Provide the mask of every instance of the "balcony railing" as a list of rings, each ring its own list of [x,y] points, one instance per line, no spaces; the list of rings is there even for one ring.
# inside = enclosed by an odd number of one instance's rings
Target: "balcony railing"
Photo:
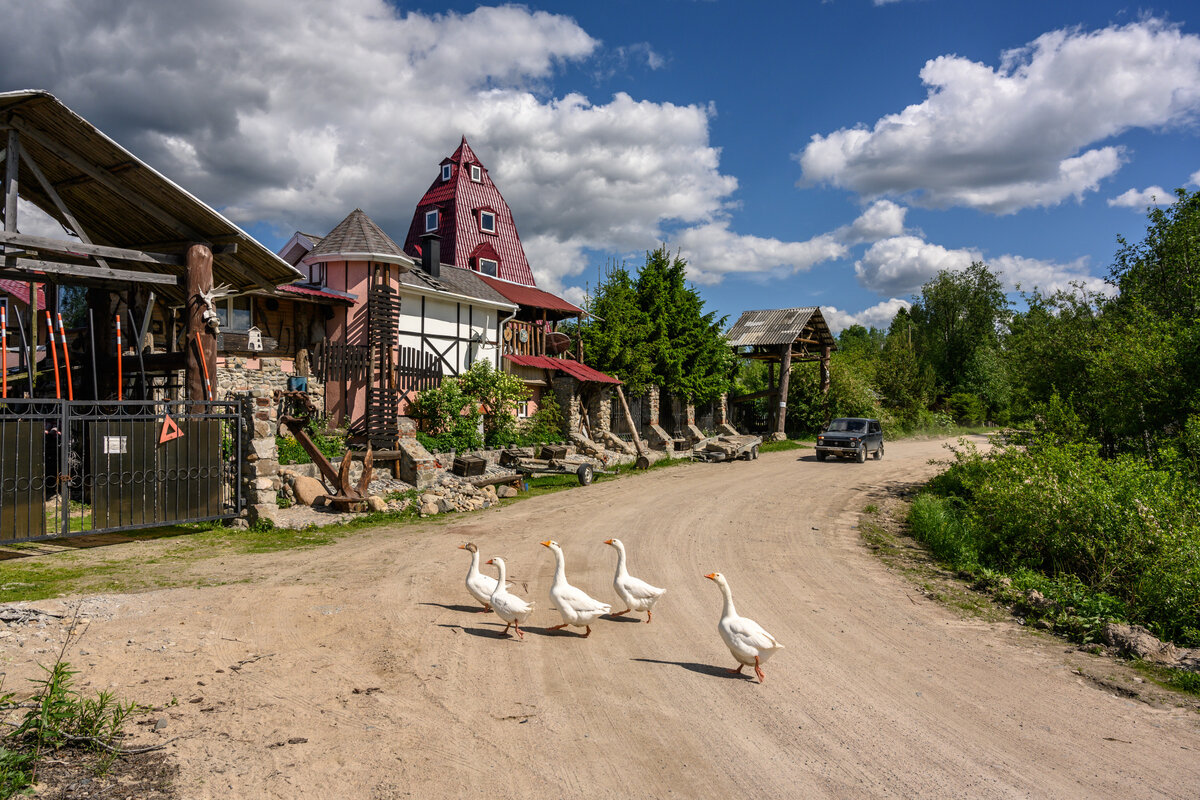
[[[537,356],[546,355],[546,332],[540,323],[523,322],[514,320],[507,322],[503,336],[503,353],[514,355],[528,355]]]

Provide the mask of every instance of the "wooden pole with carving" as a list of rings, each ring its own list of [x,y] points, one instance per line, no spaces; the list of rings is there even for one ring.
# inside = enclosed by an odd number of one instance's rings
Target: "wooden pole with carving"
[[[187,250],[186,263],[185,288],[187,302],[186,325],[187,340],[196,342],[198,347],[185,347],[185,359],[187,398],[193,401],[207,400],[204,377],[206,371],[211,375],[216,375],[216,338],[206,324],[203,316],[207,306],[201,296],[213,288],[212,268],[213,256],[210,248],[202,244],[194,244]]]

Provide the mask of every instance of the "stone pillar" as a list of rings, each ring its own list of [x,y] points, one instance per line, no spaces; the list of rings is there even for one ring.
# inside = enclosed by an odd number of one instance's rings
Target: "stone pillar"
[[[568,376],[556,376],[552,382],[552,387],[563,415],[565,429],[563,431],[564,437],[579,433],[582,419],[579,410],[579,383],[575,378]]]
[[[702,440],[705,438],[704,434],[696,424],[696,410],[694,402],[688,400],[684,406],[685,430],[686,434],[693,444]]]
[[[651,448],[663,450],[670,456],[674,449],[674,439],[660,426],[660,415],[661,393],[660,387],[651,384],[648,388],[647,396],[650,412],[650,421],[644,433],[644,437]]]
[[[613,409],[613,394],[611,388],[606,387],[593,392],[588,404],[588,412],[592,426],[593,438],[598,441],[603,440],[604,434],[610,432]]]
[[[396,477],[422,490],[435,484],[437,477],[437,461],[416,438],[416,421],[410,417],[398,416],[399,437],[398,444],[402,454],[400,461],[400,474]]]
[[[278,509],[278,492],[282,487],[276,441],[278,412],[267,389],[255,389],[244,395],[244,412],[247,416],[244,431],[249,436],[243,447],[244,466],[243,471],[244,488],[243,492],[250,519],[254,521],[264,518],[270,520]]]

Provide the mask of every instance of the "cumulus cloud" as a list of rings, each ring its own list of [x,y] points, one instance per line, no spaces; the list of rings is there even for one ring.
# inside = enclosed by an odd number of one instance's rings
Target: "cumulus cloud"
[[[1050,206],[1097,189],[1101,181],[1115,173],[1128,156],[1119,146],[1097,144],[1132,128],[1154,128],[1191,121],[1200,107],[1200,38],[1156,18],[1090,32],[1074,29],[1046,32],[1027,46],[1004,52],[996,68],[950,54],[927,61],[919,76],[928,88],[926,99],[880,119],[871,127],[861,126],[816,136],[796,157],[802,168],[802,183],[838,185],[866,196],[904,195],[927,207],[966,206],[1000,214],[1036,206]]]
[[[691,227],[681,232],[672,239],[672,247],[678,249],[689,264],[688,277],[698,284],[716,284],[729,273],[750,274],[784,270],[791,272],[805,271],[820,262],[843,257],[849,253],[847,246],[830,233],[822,234],[801,242],[785,242],[778,239],[736,234],[730,230],[728,220],[720,220],[708,224]]]
[[[602,61],[606,52],[655,70],[664,60],[645,42],[608,51],[571,18],[514,5],[443,14],[405,13],[386,0],[217,0],[192,4],[131,0],[46,0],[13,4],[0,31],[0,71],[7,85],[46,88],[133,152],[241,224],[270,223],[281,233],[328,230],[353,208],[362,207],[395,238],[403,239],[417,201],[464,133],[510,203],[539,281],[554,289],[580,270],[583,248],[621,252],[650,248],[680,228],[708,225],[723,213],[738,181],[719,170],[719,150],[708,142],[712,107],[642,101],[621,93],[600,103],[578,94],[548,96],[549,81],[566,62]]]
[[[1081,283],[1091,291],[1107,291],[1109,287],[1104,280],[1090,276],[1086,259],[1078,259],[1067,264],[1007,254],[986,258],[981,251],[970,248],[949,249],[916,236],[907,235],[882,240],[872,245],[855,264],[855,272],[860,285],[881,295],[916,294],[922,285],[942,271],[963,271],[973,262],[982,261],[998,274],[1007,290],[1031,290],[1036,287],[1044,291],[1066,289],[1073,283]]]
[[[1200,171],[1197,171],[1190,176],[1189,181],[1192,185],[1200,185]]]
[[[833,333],[837,334],[842,330],[856,324],[869,328],[873,327],[887,329],[899,310],[911,308],[911,303],[907,300],[896,298],[890,298],[866,309],[855,313],[840,310],[833,306],[821,306],[822,314]]]
[[[904,223],[907,209],[889,200],[876,200],[850,225],[838,230],[837,234],[841,240],[851,244],[875,242],[882,239],[901,235],[905,228]]]
[[[1141,190],[1132,188],[1117,196],[1108,199],[1107,204],[1111,207],[1125,207],[1143,210],[1149,206],[1155,206],[1172,205],[1175,201],[1174,193],[1166,190],[1159,186],[1155,185]]]

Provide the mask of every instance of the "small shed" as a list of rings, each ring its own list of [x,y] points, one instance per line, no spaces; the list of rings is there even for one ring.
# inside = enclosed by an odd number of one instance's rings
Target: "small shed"
[[[793,361],[814,361],[820,363],[821,391],[826,393],[829,388],[829,362],[831,352],[836,349],[836,341],[826,323],[819,307],[801,307],[797,308],[745,311],[727,334],[727,341],[738,357],[767,361],[769,365],[769,384],[773,387],[762,392],[732,399],[735,404],[765,397],[774,397],[778,401],[771,404],[770,427],[772,438],[783,438],[790,370]],[[779,364],[778,383],[775,377],[775,363]]]

